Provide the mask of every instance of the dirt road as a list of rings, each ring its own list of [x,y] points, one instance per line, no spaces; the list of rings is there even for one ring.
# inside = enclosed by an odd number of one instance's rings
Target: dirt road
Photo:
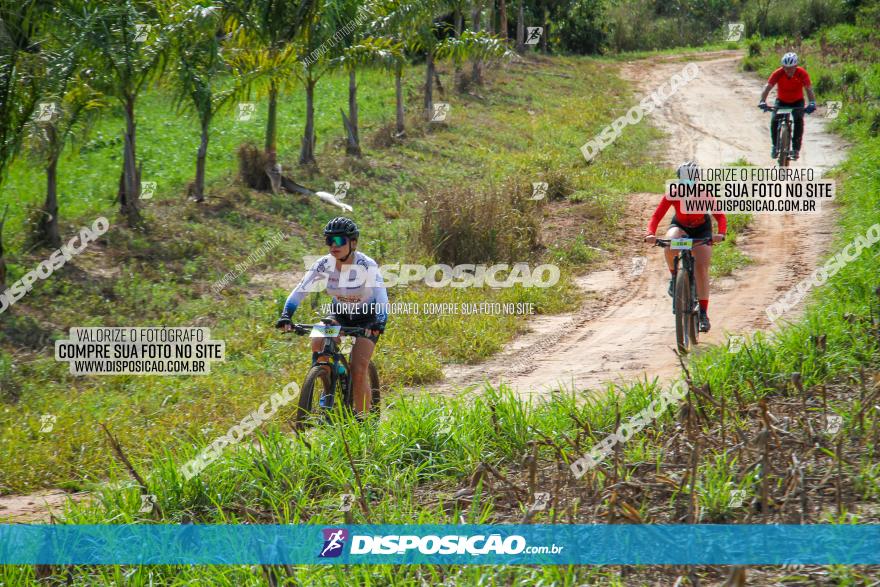
[[[666,291],[669,275],[658,249],[640,244],[648,219],[659,200],[659,194],[633,194],[630,216],[621,235],[630,244],[632,257],[647,256],[647,265],[639,276],[628,257],[617,268],[595,272],[579,280],[591,300],[576,314],[536,318],[530,331],[488,362],[473,366],[449,366],[443,388],[456,389],[473,384],[506,382],[523,395],[541,393],[564,385],[566,389],[600,388],[606,383],[653,377],[666,378],[677,373],[671,303]],[[765,167],[773,166],[769,150],[769,116],[756,108],[764,79],[738,70],[740,52],[724,51],[687,57],[663,57],[627,63],[622,68],[622,75],[637,85],[640,99],[678,73],[691,59],[699,65],[701,72],[648,118],[670,135],[664,151],[657,156],[672,169],[680,162],[696,158],[704,168],[743,160]],[[739,240],[742,249],[755,263],[729,277],[713,280],[710,308],[713,329],[700,342],[723,343],[729,333],[749,333],[769,326],[765,313],[766,305],[813,269],[834,228],[833,210],[826,208],[821,215],[756,215],[750,229]],[[804,142],[797,166],[814,168],[818,176],[844,159],[844,145],[825,130],[825,120],[817,113],[807,117]],[[667,226],[673,210],[660,227]]]

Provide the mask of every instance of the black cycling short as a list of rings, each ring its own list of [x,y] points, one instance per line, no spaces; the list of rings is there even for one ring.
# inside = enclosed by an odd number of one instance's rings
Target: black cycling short
[[[707,218],[703,223],[695,227],[688,227],[679,223],[675,215],[674,214],[670,225],[680,228],[685,231],[689,238],[695,239],[712,238],[712,225],[711,218]]]
[[[365,328],[376,322],[378,318],[375,314],[350,314],[333,312],[328,316],[344,327],[360,327]],[[356,336],[366,338],[376,343],[379,337],[378,334],[370,336],[363,334]],[[331,311],[334,309],[331,306]]]

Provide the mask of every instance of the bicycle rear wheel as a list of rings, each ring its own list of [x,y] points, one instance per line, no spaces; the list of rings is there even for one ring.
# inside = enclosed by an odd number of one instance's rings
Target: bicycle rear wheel
[[[323,415],[319,402],[322,395],[333,393],[331,386],[332,380],[330,374],[329,367],[321,365],[313,365],[307,374],[301,390],[298,405],[293,424],[295,430],[302,430],[313,423]]]
[[[688,351],[690,340],[691,323],[693,322],[692,313],[692,309],[689,302],[690,294],[690,280],[687,271],[682,268],[677,273],[674,292],[676,340],[679,352],[684,353]]]
[[[783,124],[780,129],[778,162],[780,167],[787,167],[789,164],[789,159],[791,143],[790,129],[787,124]]]

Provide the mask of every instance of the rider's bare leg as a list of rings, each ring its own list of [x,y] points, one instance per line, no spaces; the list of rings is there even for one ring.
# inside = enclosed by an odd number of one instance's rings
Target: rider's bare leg
[[[675,226],[671,226],[667,232],[665,237],[666,239],[681,238],[687,236],[684,230]],[[674,257],[677,252],[668,247],[664,247],[663,249],[669,271],[672,272],[674,265]]]
[[[695,276],[697,291],[697,298],[702,301],[709,299],[709,271],[711,260],[711,246],[703,244],[694,247],[692,251],[695,261]]]
[[[355,413],[369,412],[371,405],[371,398],[372,394],[370,384],[368,371],[370,362],[375,346],[375,342],[363,337],[357,337],[352,349],[351,360],[352,382],[354,406]]]

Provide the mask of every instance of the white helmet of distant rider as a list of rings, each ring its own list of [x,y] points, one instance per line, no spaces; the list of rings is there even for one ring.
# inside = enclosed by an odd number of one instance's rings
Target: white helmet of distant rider
[[[695,160],[689,160],[677,166],[677,176],[680,181],[690,183],[697,181],[700,177],[700,166]]]
[[[797,66],[798,62],[798,57],[796,53],[792,52],[788,52],[783,56],[781,60],[781,64],[786,67],[790,67]]]

